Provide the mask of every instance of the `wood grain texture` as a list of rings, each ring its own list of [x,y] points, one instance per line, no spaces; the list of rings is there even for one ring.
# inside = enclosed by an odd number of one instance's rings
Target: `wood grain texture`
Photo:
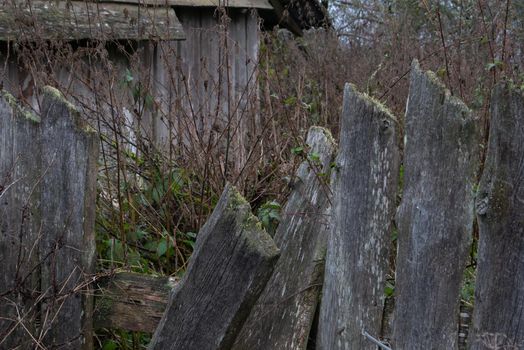
[[[384,287],[388,264],[388,254],[391,238],[391,225],[395,210],[399,157],[396,136],[396,121],[389,111],[368,97],[356,91],[354,87],[348,84],[345,89],[343,110],[341,120],[340,149],[336,162],[338,170],[333,189],[334,194],[333,211],[334,228],[328,243],[324,284],[322,294],[317,349],[377,349],[375,345],[365,338],[361,332],[365,331],[377,337],[380,332],[384,300]]]
[[[38,241],[41,233],[39,229],[40,213],[40,189],[38,185],[41,178],[41,149],[39,140],[40,122],[38,117],[18,106],[13,97],[3,91],[0,100],[0,267],[0,349],[10,349],[18,346],[22,349],[31,349],[32,342],[27,333],[36,333],[34,321],[37,317],[39,311],[33,300],[38,296],[39,284],[38,264],[39,260]],[[21,320],[27,328],[26,332],[18,320],[18,315],[22,315]]]
[[[6,41],[21,40],[67,40],[92,39],[109,40],[122,39],[145,40],[153,39],[168,40],[181,40],[185,38],[182,27],[175,14],[174,10],[168,7],[141,7],[130,4],[100,3],[92,3],[80,1],[56,1],[32,0],[29,5],[25,2],[19,2],[14,5],[5,5],[0,8],[0,40]]]
[[[41,266],[41,292],[49,298],[43,307],[43,313],[53,317],[46,330],[45,343],[50,347],[68,343],[73,348],[92,348],[92,293],[89,283],[89,278],[95,271],[95,235],[94,231],[96,192],[96,176],[98,156],[98,135],[83,122],[77,110],[65,100],[58,90],[45,86],[42,107],[41,137],[42,151],[41,209],[41,221],[42,238],[40,242],[40,255],[48,258]]]
[[[230,349],[248,315],[271,275],[280,252],[271,237],[263,230],[257,219],[253,216],[249,205],[232,186],[227,185],[214,211],[199,233],[195,249],[187,271],[182,281],[171,293],[167,308],[153,337],[149,349],[183,349],[187,350]]]
[[[125,272],[120,272],[97,281],[97,290],[95,295],[94,328],[115,328],[136,331],[153,333],[157,326],[165,310],[167,304],[169,293],[175,286],[176,282],[174,278]]]
[[[336,150],[336,145],[328,130],[314,126],[308,133],[307,143],[310,147],[309,154],[314,155],[313,160],[306,160],[300,166],[295,177],[293,190],[283,211],[283,217],[274,238],[281,251],[281,255],[274,272],[239,335],[233,348],[238,350],[247,349],[306,349],[310,332],[319,298],[323,276],[325,253],[329,224],[331,190],[329,184],[329,175]]]
[[[478,163],[478,134],[473,114],[459,99],[452,97],[432,72],[422,72],[416,60],[412,66],[409,97],[405,121],[404,186],[402,201],[397,213],[398,245],[395,295],[396,299],[395,310],[394,349],[458,349],[458,338],[459,293],[468,252],[470,247],[474,211],[474,188]]]
[[[486,161],[476,201],[476,208],[479,227],[479,239],[478,264],[473,322],[472,350],[489,349],[488,344],[495,344],[499,346],[493,348],[522,349],[524,345],[524,187],[524,97],[522,91],[507,84],[498,85],[494,90],[491,102],[491,117],[489,141]]]
[[[40,347],[53,348],[65,344],[78,349],[91,349],[93,345],[91,323],[92,299],[89,295],[88,276],[94,273],[94,228],[98,139],[95,133],[82,125],[78,112],[54,89],[45,87],[41,119],[19,108],[12,97],[0,102],[2,145],[0,153],[0,181],[8,186],[2,192],[2,201],[0,225],[2,232],[0,241],[2,265],[6,267],[1,289],[3,298],[0,302],[1,317],[9,316],[0,324],[2,335],[14,330],[0,348],[9,348],[10,344],[19,345],[23,348],[34,348],[39,341]],[[20,312],[23,322],[12,324],[12,317]]]

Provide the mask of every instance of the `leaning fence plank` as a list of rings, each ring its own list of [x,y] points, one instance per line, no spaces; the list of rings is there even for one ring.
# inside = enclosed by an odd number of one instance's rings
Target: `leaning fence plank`
[[[318,302],[323,276],[325,249],[330,218],[329,217],[331,191],[329,181],[336,145],[329,131],[318,127],[311,127],[306,143],[310,146],[309,154],[297,171],[297,175],[293,181],[294,187],[283,213],[283,218],[274,237],[276,244],[281,248],[281,255],[274,272],[238,337],[233,349],[261,349],[305,349]]]
[[[171,294],[167,307],[150,344],[149,349],[183,349],[187,350],[230,349],[237,335],[272,273],[279,254],[278,250],[273,240],[263,229],[258,221],[251,213],[250,206],[232,186],[228,185],[224,191],[212,215],[200,231],[195,250],[184,278]]]
[[[40,122],[37,116],[19,107],[13,97],[3,91],[0,100],[0,267],[0,349],[10,349],[18,346],[23,349],[32,348],[33,341],[31,335],[36,336],[34,324],[38,310],[37,305],[32,301],[33,293],[38,290],[38,249],[34,249],[38,241],[39,199],[39,189],[38,184],[41,179],[40,168],[41,150],[38,138]]]
[[[473,218],[475,176],[478,165],[478,135],[472,113],[459,99],[453,97],[431,72],[422,72],[416,61],[412,65],[410,88],[405,124],[404,182],[403,197],[397,214],[398,236],[398,250],[396,270],[394,349],[458,349],[459,292],[471,238]]]
[[[524,349],[524,165],[524,94],[508,83],[496,86],[491,101],[491,119],[489,141],[485,166],[479,188],[476,205],[480,236],[479,241],[478,262],[473,323],[472,349]]]
[[[334,228],[328,243],[325,275],[320,314],[319,335],[319,349],[376,349],[376,345],[365,336],[364,331],[377,337],[380,332],[384,298],[384,288],[390,242],[390,230],[395,208],[395,197],[397,189],[398,163],[398,150],[396,140],[396,120],[385,108],[365,95],[358,93],[349,83],[345,90],[344,103],[341,121],[340,152],[337,158],[338,175],[334,182],[334,197],[333,212]]]

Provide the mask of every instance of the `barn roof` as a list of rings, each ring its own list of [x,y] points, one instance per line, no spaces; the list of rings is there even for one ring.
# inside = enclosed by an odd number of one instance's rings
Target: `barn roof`
[[[180,40],[185,38],[182,26],[171,7],[148,7],[132,5],[121,3],[109,3],[77,1],[31,0],[5,4],[0,7],[0,40],[5,41],[24,39],[28,40],[47,39],[77,40],[93,38],[146,40],[154,38],[164,40]]]
[[[32,1],[16,0],[8,6],[4,4],[0,8],[0,41],[9,41],[17,39],[54,39],[73,40],[93,38],[145,40],[149,39],[172,40],[181,40],[185,38],[183,27],[176,15],[176,7],[213,7],[224,5],[233,8],[257,8],[265,21],[266,27],[278,24],[300,35],[303,29],[327,24],[327,13],[317,0],[86,0],[30,0]]]

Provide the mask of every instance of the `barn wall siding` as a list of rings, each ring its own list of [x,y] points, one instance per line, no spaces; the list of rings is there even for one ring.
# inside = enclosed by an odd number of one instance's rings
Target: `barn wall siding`
[[[102,114],[105,119],[121,120],[131,139],[140,135],[166,151],[176,152],[188,144],[200,146],[202,152],[211,145],[222,147],[222,152],[238,170],[246,160],[246,143],[249,135],[253,130],[257,116],[257,94],[256,73],[259,45],[259,32],[258,17],[255,10],[228,9],[228,20],[221,19],[217,8],[176,8],[176,14],[182,24],[186,37],[186,41],[173,41],[153,42],[149,41],[109,43],[106,47],[108,60],[89,57],[59,64],[50,64],[51,75],[23,68],[15,52],[5,44],[1,57],[0,79],[7,90],[39,110],[39,97],[35,87],[45,84],[51,84],[58,87],[72,100],[84,109],[87,118]],[[135,94],[139,85],[142,101],[137,101]],[[150,104],[144,108],[146,95]],[[110,125],[101,127],[111,129]]]

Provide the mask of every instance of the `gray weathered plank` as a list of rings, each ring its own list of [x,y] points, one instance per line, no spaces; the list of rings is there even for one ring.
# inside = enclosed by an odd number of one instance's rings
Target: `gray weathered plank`
[[[95,297],[94,328],[114,328],[153,333],[157,326],[163,314],[167,304],[169,292],[175,287],[176,280],[170,277],[156,276],[125,272],[121,272],[98,280]]]
[[[30,113],[14,107],[15,103],[11,97],[3,101],[1,122],[0,181],[3,187],[0,225],[3,229],[0,240],[2,265],[6,267],[1,289],[2,295],[0,306],[2,317],[8,317],[0,324],[2,335],[2,348],[15,344],[25,348],[62,346],[68,343],[71,347],[88,349],[92,348],[91,312],[93,299],[82,293],[89,289],[86,285],[88,275],[94,273],[94,222],[96,187],[97,138],[96,134],[82,126],[78,112],[53,88],[45,88],[41,121]],[[22,322],[13,324],[11,319],[22,311]],[[9,337],[5,337],[6,331],[14,330]]]
[[[19,346],[23,349],[31,348],[33,342],[28,333],[37,334],[33,323],[37,317],[38,309],[34,302],[39,285],[37,268],[39,260],[38,252],[39,228],[39,209],[40,201],[38,184],[41,178],[40,168],[41,150],[38,138],[40,122],[37,116],[19,107],[14,98],[3,91],[0,100],[0,267],[0,348],[9,349]],[[16,322],[21,314],[21,323]]]
[[[405,121],[404,187],[402,201],[397,214],[398,236],[398,250],[396,272],[396,294],[394,336],[394,349],[458,349],[458,334],[459,292],[471,239],[473,217],[475,177],[478,166],[478,133],[472,112],[458,99],[452,96],[431,72],[422,72],[416,60],[412,66],[410,89]]]
[[[478,264],[473,321],[472,349],[488,349],[487,344],[496,343],[501,349],[504,344],[509,349],[524,347],[524,184],[524,97],[522,92],[507,83],[496,86],[491,101],[491,117],[489,143],[484,171],[480,183],[476,204],[479,232]]]
[[[380,332],[384,298],[384,288],[388,262],[391,225],[395,210],[399,158],[396,137],[396,120],[390,112],[377,102],[365,95],[357,92],[353,86],[346,84],[341,121],[340,149],[337,161],[338,172],[334,181],[334,191],[333,212],[334,228],[328,243],[325,274],[318,335],[318,349],[376,349],[376,346],[363,336],[363,330],[376,337]]]
[[[77,40],[90,38],[105,40],[123,39],[146,40],[152,39],[169,40],[181,40],[185,38],[182,27],[175,14],[174,10],[168,7],[142,7],[130,4],[98,3],[91,3],[80,1],[56,1],[34,0],[30,2],[18,2],[14,5],[5,5],[0,8],[0,40],[7,41],[24,39],[28,40],[47,39]]]
[[[271,275],[279,255],[279,251],[271,237],[263,230],[259,222],[251,213],[250,206],[232,186],[227,185],[215,209],[209,219],[200,231],[196,246],[187,271],[183,279],[170,296],[168,306],[152,339],[149,349],[184,349],[189,350],[230,349],[244,322]]]
[[[274,238],[281,251],[281,256],[269,281],[239,335],[233,349],[261,349],[305,349],[319,298],[323,276],[325,253],[329,223],[331,190],[329,184],[329,178],[336,149],[336,145],[329,131],[318,127],[311,127],[306,143],[310,146],[310,159],[304,161],[299,168],[295,177],[293,190],[283,212],[283,217]]]
[[[95,238],[94,234],[96,189],[96,170],[98,151],[98,138],[95,132],[82,122],[79,112],[54,88],[45,87],[42,108],[41,136],[42,158],[41,203],[41,227],[42,237],[39,244],[41,258],[46,258],[41,267],[41,294],[47,299],[42,308],[42,324],[45,344],[50,347],[68,343],[72,348],[92,348],[92,300],[89,283],[90,275],[95,273]]]

